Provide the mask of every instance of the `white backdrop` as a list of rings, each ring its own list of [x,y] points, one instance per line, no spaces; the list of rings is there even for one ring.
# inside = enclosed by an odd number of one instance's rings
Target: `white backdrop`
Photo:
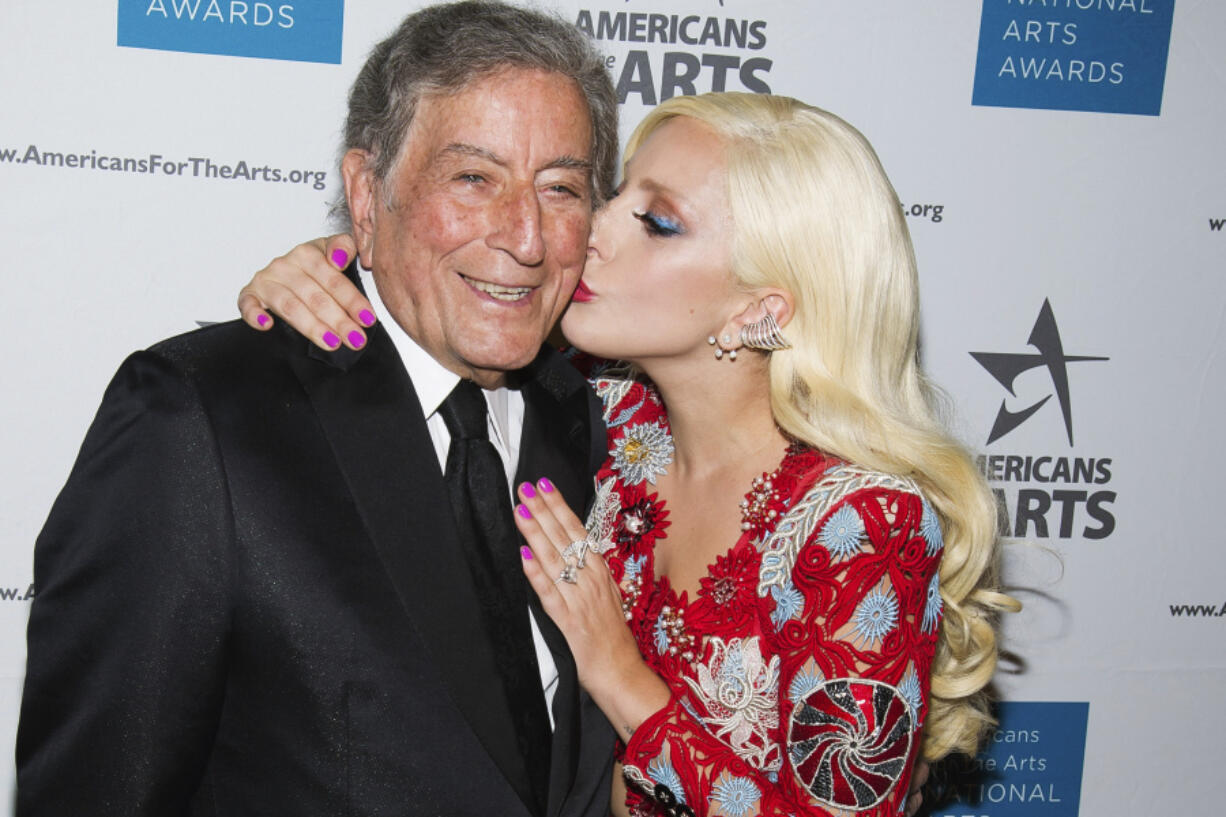
[[[1006,577],[1028,608],[1007,625],[1007,648],[1017,656],[997,682],[1007,704],[993,749],[1003,775],[980,790],[982,800],[936,810],[936,814],[1016,815],[1218,814],[1224,724],[1226,560],[1214,486],[1224,435],[1216,412],[1226,399],[1222,338],[1226,305],[1226,170],[1221,159],[1226,116],[1226,3],[1178,0],[1168,40],[1159,21],[1174,0],[956,0],[940,3],[816,0],[556,0],[561,15],[593,28],[627,94],[623,135],[661,91],[665,71],[699,64],[694,91],[756,89],[793,95],[835,111],[860,127],[876,146],[908,212],[923,279],[925,365],[951,395],[953,427],[984,459],[1024,545],[1010,545]],[[32,546],[112,372],[127,353],[205,321],[232,318],[237,289],[264,260],[325,229],[326,203],[336,190],[334,159],[347,88],[371,45],[420,2],[373,0],[345,4],[340,65],[116,46],[118,3],[5,0],[0,17],[0,202],[8,363],[0,435],[7,475],[0,524],[0,746],[12,747],[21,688]],[[1056,47],[1061,76],[1011,77],[997,54],[986,63],[998,90],[1023,86],[1026,108],[971,104],[981,47],[1011,49],[1018,62]],[[1082,81],[1088,106],[1125,103],[1139,76],[1158,74],[1160,114],[1057,110],[1061,87]],[[326,184],[209,177],[206,162],[326,173]],[[1069,78],[1072,58],[1114,60],[1124,67],[1117,87]],[[1063,346],[1042,362],[1029,340],[1046,301]],[[650,42],[651,14],[700,19],[679,29],[698,42]],[[971,352],[1021,356],[1012,395]],[[999,409],[1020,412],[1048,398],[1030,418],[988,444]],[[1088,729],[1074,727],[1055,702],[1088,703]],[[133,159],[134,171],[96,169],[102,156]],[[311,6],[341,6],[341,0],[285,1],[303,19]],[[728,19],[748,32],[745,44],[724,42]],[[1024,39],[1026,20],[1041,22],[1044,44]],[[12,761],[0,763],[0,793],[12,788]],[[182,7],[184,0],[140,1],[142,10]],[[984,12],[1021,21],[1019,38]],[[138,172],[150,155],[160,157],[153,172]]]

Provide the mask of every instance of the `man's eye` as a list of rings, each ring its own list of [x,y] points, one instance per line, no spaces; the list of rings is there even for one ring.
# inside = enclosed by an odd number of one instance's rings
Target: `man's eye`
[[[471,173],[457,175],[457,180],[467,183],[474,184],[478,184],[484,182],[485,178],[479,174]]]
[[[571,186],[563,184],[548,185],[548,190],[551,192],[558,193],[577,198],[581,197],[579,193]]]
[[[654,236],[667,237],[683,234],[685,230],[679,222],[664,216],[649,211],[637,212],[631,214],[642,223],[649,234]]]

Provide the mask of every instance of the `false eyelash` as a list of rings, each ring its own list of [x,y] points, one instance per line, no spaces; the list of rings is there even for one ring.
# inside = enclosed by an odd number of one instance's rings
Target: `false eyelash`
[[[644,224],[650,235],[667,237],[684,233],[683,227],[675,221],[648,211],[641,212],[635,211],[631,214]]]

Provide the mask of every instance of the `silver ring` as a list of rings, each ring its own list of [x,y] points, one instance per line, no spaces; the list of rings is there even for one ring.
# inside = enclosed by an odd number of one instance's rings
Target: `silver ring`
[[[558,576],[553,583],[565,582],[571,584],[577,584],[577,570],[579,569],[576,564],[568,563],[563,568]]]
[[[563,559],[567,564],[571,564],[570,560],[574,559],[574,564],[581,570],[585,565],[585,560],[587,551],[591,545],[586,539],[573,541],[563,550],[561,555]]]

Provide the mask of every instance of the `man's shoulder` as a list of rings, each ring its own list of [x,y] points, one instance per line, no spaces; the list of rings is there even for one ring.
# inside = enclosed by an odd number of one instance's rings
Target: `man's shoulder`
[[[297,386],[291,359],[305,356],[309,342],[289,329],[259,332],[236,320],[206,326],[163,340],[132,354],[124,361],[112,382],[111,388],[149,395],[153,400],[158,393],[168,399],[173,393],[187,399],[213,396],[234,401],[245,393],[258,400]]]
[[[224,322],[204,325],[194,330],[164,339],[148,347],[143,353],[162,358],[188,369],[196,369],[232,365],[237,359],[248,360],[254,365],[267,364],[279,359],[284,360],[292,339],[305,343],[302,337],[291,331],[258,332],[238,320]]]

